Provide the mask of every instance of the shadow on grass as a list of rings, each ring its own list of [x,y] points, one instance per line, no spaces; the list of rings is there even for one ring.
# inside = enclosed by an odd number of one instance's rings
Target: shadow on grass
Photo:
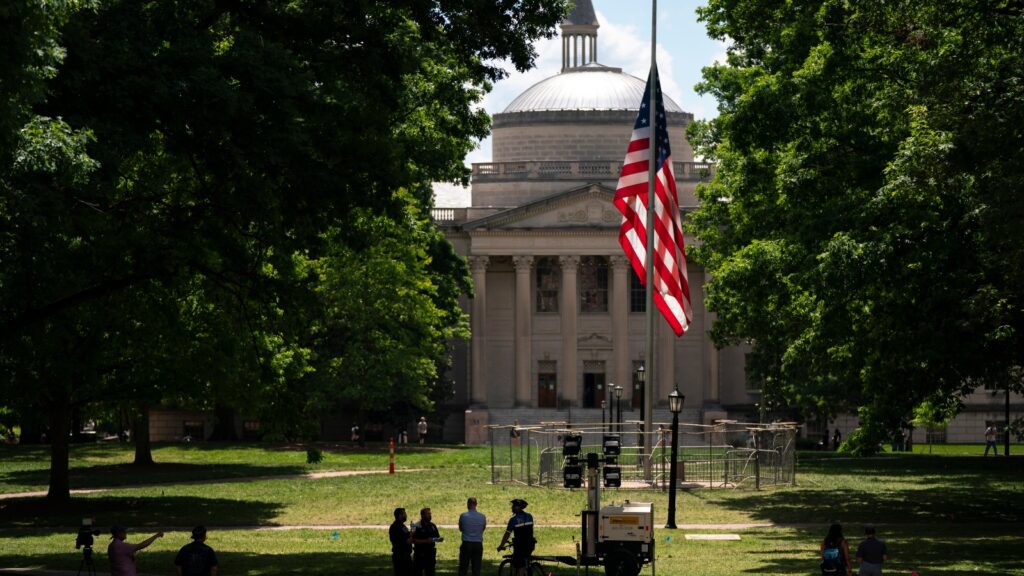
[[[272,554],[226,553],[218,552],[220,572],[230,574],[267,575],[326,575],[351,574],[363,576],[393,576],[390,554],[375,554],[348,552],[331,552]],[[67,551],[49,553],[44,555],[22,556],[0,552],[0,567],[37,567],[48,570],[77,570],[82,554],[74,549],[72,536]],[[139,553],[137,559],[139,572],[145,574],[173,574],[174,552],[145,550]],[[98,574],[109,574],[109,568],[105,552],[97,543],[95,566]],[[436,567],[438,574],[457,574],[458,564],[456,560],[439,560]],[[554,576],[568,576],[576,571],[565,566],[545,565],[545,573],[550,573]],[[485,559],[482,563],[481,573],[490,575],[497,574],[498,561]]]
[[[158,496],[131,497],[102,496],[85,498],[73,498],[70,502],[59,505],[50,505],[42,498],[29,498],[0,500],[0,539],[5,538],[77,530],[82,518],[94,517],[96,526],[107,527],[116,524],[137,527],[193,526],[197,524],[224,525],[273,525],[270,521],[280,510],[280,505],[272,503],[213,498]]]
[[[1020,478],[1024,468],[1024,458],[996,459],[915,456],[910,458],[886,458],[875,460],[818,461],[812,464],[801,463],[801,470],[819,475],[814,486],[804,481],[798,488],[746,493],[737,497],[721,499],[720,505],[750,514],[759,521],[778,523],[827,523],[833,521],[872,523],[1024,522],[1024,500],[1020,496]],[[829,476],[862,477],[863,482],[853,487],[836,488],[829,485]]]
[[[70,473],[70,484],[73,489],[113,487],[133,485],[192,482],[221,479],[227,480],[250,477],[273,476],[300,474],[308,472],[306,468],[296,465],[261,466],[241,464],[216,464],[157,463],[150,465],[118,464],[71,468]],[[38,490],[47,486],[49,479],[49,469],[11,471],[4,476],[4,483],[10,491],[21,491],[12,488],[21,486],[25,491]]]
[[[961,576],[966,572],[985,574],[1020,574],[1024,566],[1024,560],[1018,552],[1024,544],[1024,536],[1011,534],[997,526],[965,529],[959,527],[881,528],[879,535],[887,543],[890,559],[885,566],[885,572],[892,574],[908,574],[915,570],[929,576]],[[758,538],[770,544],[765,550],[750,552],[756,560],[756,565],[742,571],[749,574],[803,574],[818,573],[817,545],[825,531],[799,530],[797,538],[807,543],[810,550],[797,556],[797,551],[780,558],[777,550],[793,549],[794,536],[772,533],[759,534]],[[849,525],[846,534],[853,557],[861,538],[858,530],[849,530]],[[855,572],[857,563],[853,558]]]

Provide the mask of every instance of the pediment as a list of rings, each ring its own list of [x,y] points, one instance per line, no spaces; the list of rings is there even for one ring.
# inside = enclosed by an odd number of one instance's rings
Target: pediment
[[[612,203],[614,196],[614,190],[599,184],[589,184],[584,186],[572,189],[473,221],[467,222],[464,226],[465,230],[480,229],[495,230],[500,229],[577,228],[618,228],[621,222],[621,216]]]

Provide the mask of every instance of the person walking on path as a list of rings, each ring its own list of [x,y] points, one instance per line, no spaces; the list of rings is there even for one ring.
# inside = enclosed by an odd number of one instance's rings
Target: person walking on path
[[[888,559],[887,548],[885,542],[876,538],[876,529],[872,526],[865,526],[865,538],[858,546],[856,556],[859,562],[860,567],[858,572],[859,576],[882,576],[882,565]]]
[[[842,441],[842,435],[839,429],[837,427],[833,433],[832,440],[832,447],[833,451],[837,451]]]
[[[534,520],[531,514],[524,511],[528,504],[524,499],[513,499],[511,503],[513,515],[508,522],[507,528],[497,549],[500,553],[507,547],[510,536],[514,537],[511,544],[513,548],[512,563],[516,576],[527,576],[527,570],[531,556],[534,550],[536,542],[533,535]]]
[[[414,575],[419,576],[435,576],[436,562],[436,544],[444,541],[440,535],[437,527],[432,521],[431,508],[422,508],[420,515],[420,522],[414,526],[412,534],[412,542],[414,546]]]
[[[996,443],[998,431],[996,426],[991,425],[986,428],[984,436],[985,440],[985,449],[984,456],[987,456],[991,447],[994,456],[998,456],[998,447]]]
[[[159,538],[164,536],[163,532],[158,532],[147,539],[137,544],[126,543],[127,531],[124,526],[114,525],[111,530],[111,540],[107,550],[111,572],[111,576],[136,576],[136,552],[146,548]]]
[[[429,428],[426,418],[423,416],[421,416],[417,428],[419,439],[420,445],[425,444]]]
[[[218,576],[218,562],[215,552],[210,546],[206,545],[207,533],[205,526],[200,525],[193,528],[191,535],[193,542],[181,547],[174,561],[177,576]]]
[[[820,547],[821,557],[821,571],[823,575],[852,576],[852,566],[849,555],[849,545],[843,535],[841,525],[837,523],[831,525]]]
[[[405,509],[400,507],[394,510],[394,520],[389,529],[389,537],[392,549],[392,557],[394,576],[410,576],[413,572],[411,533],[405,524],[407,520],[407,514]]]
[[[466,576],[471,565],[472,569],[472,576],[480,576],[483,550],[483,533],[486,528],[486,516],[477,510],[478,501],[474,496],[467,499],[467,511],[462,513],[459,518],[458,527],[462,535],[462,542],[460,547],[458,576]]]

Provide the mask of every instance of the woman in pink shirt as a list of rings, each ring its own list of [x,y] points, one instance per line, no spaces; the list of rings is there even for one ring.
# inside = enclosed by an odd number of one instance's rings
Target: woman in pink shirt
[[[111,576],[137,576],[135,557],[136,552],[147,547],[165,534],[159,532],[138,544],[130,544],[125,541],[127,536],[126,529],[121,526],[115,526],[111,528],[112,539],[107,549],[111,572]]]

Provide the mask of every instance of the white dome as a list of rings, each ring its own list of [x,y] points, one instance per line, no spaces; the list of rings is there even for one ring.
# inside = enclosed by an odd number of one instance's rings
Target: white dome
[[[618,69],[590,63],[586,67],[576,68],[542,80],[525,91],[509,104],[503,113],[569,110],[638,110],[647,82],[634,76],[623,73]],[[684,112],[671,98],[665,95],[664,102],[666,112]]]

